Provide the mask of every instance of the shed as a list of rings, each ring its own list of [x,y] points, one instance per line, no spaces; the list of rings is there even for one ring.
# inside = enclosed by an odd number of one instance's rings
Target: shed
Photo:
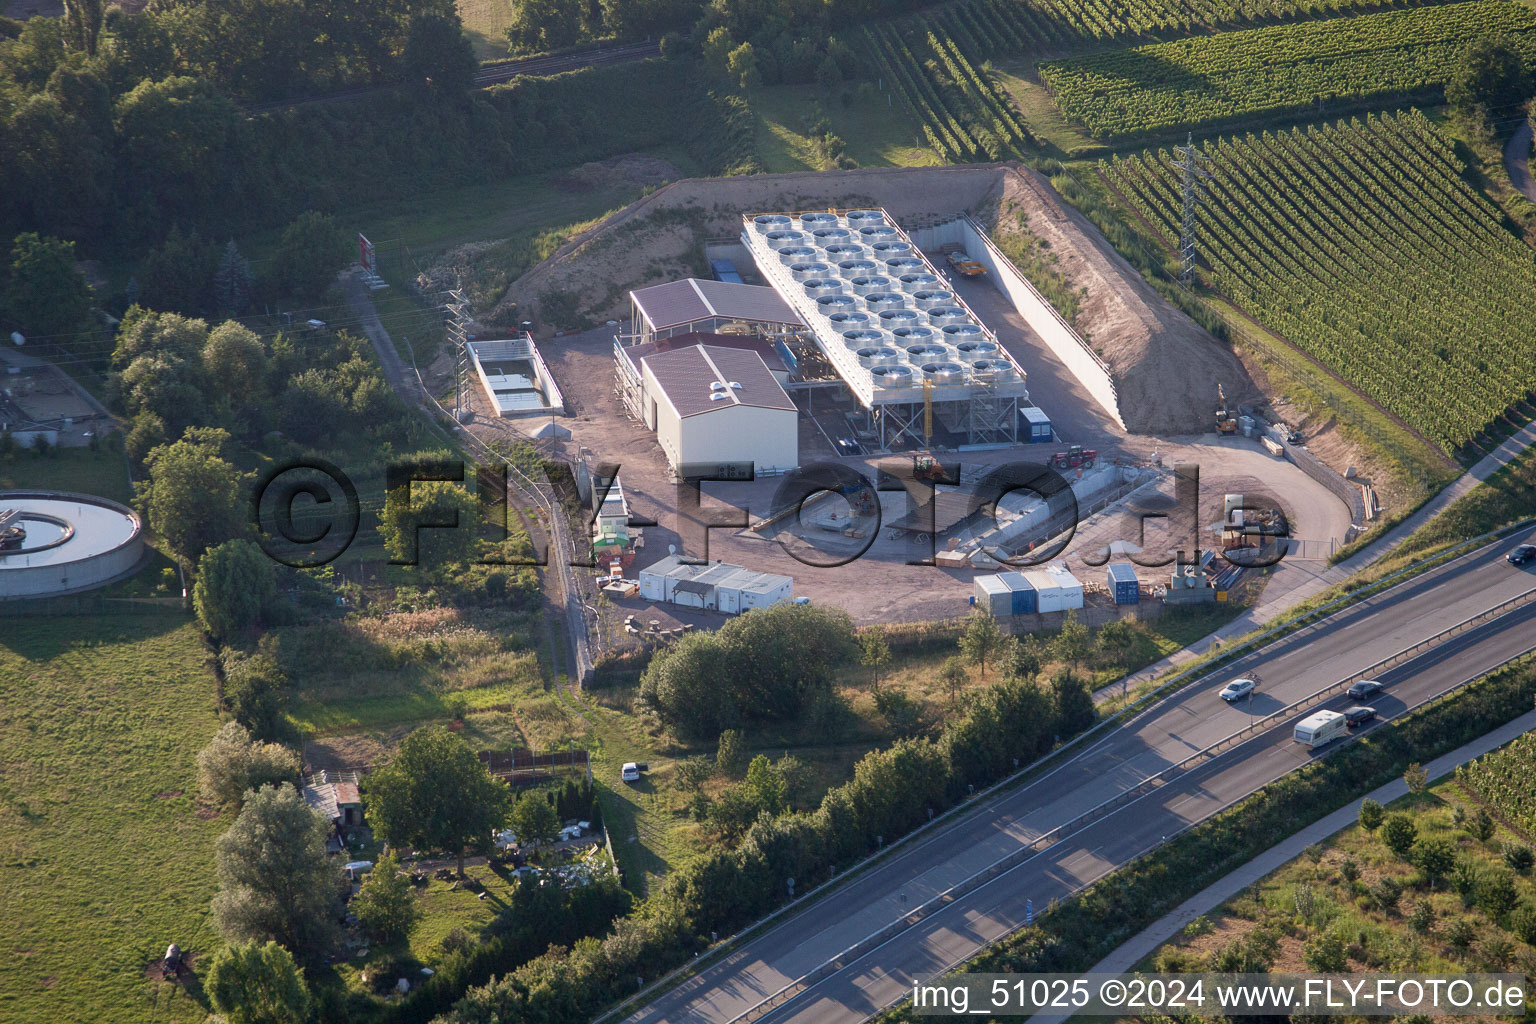
[[[1125,563],[1112,563],[1108,567],[1107,580],[1108,587],[1117,605],[1139,604],[1139,581],[1133,566]]]
[[[1046,443],[1052,441],[1053,433],[1051,422],[1047,414],[1037,407],[1027,406],[1019,409],[1020,424],[1019,439],[1021,443]]]
[[[978,608],[994,616],[1011,615],[1011,591],[998,574],[978,575],[973,582],[975,603]]]
[[[755,472],[790,469],[798,465],[798,410],[756,351],[699,345],[648,356],[642,361],[643,421],[657,432],[658,441],[678,476],[720,478],[733,466],[751,465]]]
[[[1028,570],[1022,574],[1037,593],[1037,610],[1041,613],[1080,609],[1084,606],[1083,587],[1064,566],[1050,565],[1045,567]]]

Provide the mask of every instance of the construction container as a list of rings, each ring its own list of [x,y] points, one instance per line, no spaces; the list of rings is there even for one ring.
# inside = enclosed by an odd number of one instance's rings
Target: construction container
[[[1010,590],[1010,614],[1033,614],[1040,610],[1037,591],[1025,575],[1017,571],[1000,574],[999,578]]]
[[[1052,440],[1053,434],[1051,422],[1047,414],[1037,407],[1024,407],[1019,410],[1020,421],[1020,442],[1025,443],[1046,443]]]
[[[974,596],[976,606],[991,615],[998,616],[1012,614],[1012,592],[998,574],[976,576],[974,583]]]
[[[1025,571],[1022,575],[1034,589],[1036,594],[1037,610],[1042,613],[1063,611],[1071,609],[1081,609],[1084,605],[1083,587],[1064,567],[1054,565]]]
[[[1134,567],[1123,563],[1113,563],[1108,566],[1107,583],[1116,605],[1139,604],[1139,582]]]

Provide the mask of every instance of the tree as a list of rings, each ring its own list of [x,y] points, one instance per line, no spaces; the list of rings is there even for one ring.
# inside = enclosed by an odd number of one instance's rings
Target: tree
[[[1516,842],[1503,843],[1502,856],[1506,864],[1513,870],[1523,874],[1529,872],[1536,861],[1536,855],[1529,846]]]
[[[859,634],[860,654],[860,664],[871,670],[871,686],[878,688],[883,670],[893,659],[883,626],[875,625],[862,629]]]
[[[25,335],[43,338],[65,336],[79,330],[89,317],[92,300],[91,290],[75,263],[74,243],[32,233],[16,235],[11,251],[9,271],[5,276],[4,305],[13,329]]]
[[[417,83],[425,84],[435,91],[450,95],[461,95],[472,87],[476,63],[473,50],[456,10],[450,6],[446,11],[418,12],[411,17],[400,62],[407,75]]]
[[[204,800],[215,805],[238,804],[248,791],[298,780],[300,765],[299,754],[279,744],[254,741],[248,731],[238,722],[227,722],[197,757],[199,787]]]
[[[1418,795],[1426,791],[1428,787],[1428,777],[1427,772],[1420,763],[1415,762],[1410,764],[1404,772],[1403,779],[1411,794]]]
[[[1344,938],[1335,930],[1330,930],[1306,943],[1303,953],[1305,964],[1309,970],[1320,973],[1339,973],[1347,970],[1348,964]]]
[[[1495,822],[1486,807],[1479,807],[1476,813],[1470,820],[1469,831],[1476,839],[1482,842],[1487,842],[1492,838],[1496,830]]]
[[[1105,624],[1099,628],[1094,638],[1094,644],[1096,652],[1106,666],[1124,667],[1124,660],[1137,642],[1137,632],[1129,621],[1118,619]]]
[[[324,848],[332,827],[305,804],[294,786],[285,784],[252,790],[233,826],[216,841],[215,853],[219,890],[212,903],[217,928],[228,942],[252,940],[278,942],[301,959],[317,957],[330,948],[340,881],[336,866]]]
[[[966,660],[978,666],[984,679],[987,671],[987,664],[1005,645],[1006,637],[994,617],[983,612],[976,612],[971,615],[959,640],[960,649]]]
[[[883,716],[894,735],[905,737],[913,736],[922,731],[924,727],[921,704],[900,690],[882,688],[874,693],[877,712]]]
[[[304,300],[313,300],[322,295],[331,284],[339,270],[348,264],[351,252],[347,237],[330,216],[313,211],[306,211],[283,230],[276,256],[276,281],[284,296]]]
[[[1032,634],[1027,634],[1010,652],[1010,658],[1006,667],[1006,672],[1011,678],[1022,681],[1030,681],[1037,677],[1042,670],[1044,659],[1044,652],[1038,638]]]
[[[716,767],[704,758],[692,757],[679,762],[674,766],[674,778],[679,788],[688,793],[699,793],[704,785],[715,772]]]
[[[509,814],[507,827],[515,834],[520,844],[531,847],[549,844],[555,841],[560,833],[560,819],[555,809],[541,792],[529,791],[519,796]]]
[[[762,83],[755,50],[751,42],[744,42],[731,50],[727,57],[727,70],[743,90],[753,90]]]
[[[202,627],[217,640],[222,641],[259,622],[263,610],[276,594],[272,562],[253,542],[232,539],[209,549],[198,562],[197,578],[192,591],[193,605]]]
[[[1506,37],[1486,33],[1470,42],[1452,68],[1445,87],[1446,99],[1450,105],[1465,113],[1487,116],[1488,111],[1511,107],[1521,103],[1531,95],[1531,82],[1520,53]]]
[[[728,29],[723,26],[718,26],[710,31],[702,45],[702,56],[704,64],[713,71],[723,76],[729,74],[729,57],[736,47]]]
[[[487,840],[506,821],[511,803],[508,787],[492,777],[463,739],[439,725],[418,729],[406,737],[386,766],[365,778],[364,793],[368,816],[376,836],[397,846],[451,851],[458,858],[458,872],[462,877],[465,852],[470,845]]]
[[[1374,832],[1382,823],[1384,816],[1384,811],[1380,803],[1367,797],[1362,802],[1358,816],[1359,825],[1369,832]]]
[[[400,871],[398,854],[390,852],[378,860],[373,869],[364,879],[357,894],[350,903],[350,908],[370,937],[377,941],[388,942],[408,936],[418,922],[420,911],[414,896],[414,888],[408,876]]]
[[[188,362],[200,360],[210,337],[206,321],[171,312],[157,312],[135,304],[126,311],[120,323],[112,358],[113,367],[124,369],[143,355],[169,355]]]
[[[736,776],[741,772],[746,760],[744,739],[740,731],[728,728],[720,733],[716,757],[716,766],[721,773],[728,777]]]
[[[215,282],[220,260],[213,246],[207,243],[194,231],[184,233],[177,226],[173,226],[161,244],[148,252],[141,265],[140,281],[143,304],[157,310],[167,310],[190,315],[200,315],[210,311],[215,305]]]
[[[580,32],[581,8],[574,0],[512,0],[512,21],[505,33],[514,52],[533,53],[568,47],[578,40]]]
[[[217,428],[189,428],[181,441],[151,449],[145,459],[150,478],[138,486],[137,502],[148,523],[185,565],[195,564],[205,550],[243,533],[244,523],[240,495],[243,480],[238,469],[222,457],[223,446],[230,440],[227,432]]]
[[[242,255],[234,240],[230,238],[220,257],[214,277],[214,294],[217,306],[220,311],[238,315],[242,313],[249,307],[254,287],[254,278],[249,261]]]
[[[216,955],[207,975],[206,989],[213,1006],[229,1024],[305,1024],[310,1006],[310,995],[301,973],[288,950],[274,942],[250,941],[227,946]]]
[[[1381,837],[1386,846],[1400,858],[1406,858],[1417,836],[1417,830],[1413,821],[1407,814],[1394,813],[1386,816],[1380,830]]]
[[[225,668],[224,695],[232,716],[257,739],[274,740],[287,733],[287,724],[284,717],[289,701],[288,679],[274,658],[262,652],[254,656],[229,660]]]
[[[70,48],[84,53],[90,57],[96,57],[99,38],[104,19],[104,0],[64,0],[66,31],[64,37]]]
[[[1452,871],[1456,861],[1456,849],[1450,841],[1444,839],[1424,837],[1416,840],[1410,850],[1409,861],[1418,868],[1432,889]]]
[[[1477,933],[1475,925],[1466,918],[1458,918],[1450,924],[1445,933],[1446,941],[1459,955],[1464,957],[1476,938]]]
[[[754,757],[748,767],[744,784],[746,790],[758,812],[776,816],[786,808],[788,788],[783,774],[771,764],[766,756],[761,754]]]
[[[1069,609],[1066,613],[1060,630],[1051,642],[1052,654],[1058,659],[1075,668],[1087,657],[1091,649],[1090,635],[1087,627],[1078,621],[1074,611]]]
[[[1434,931],[1435,911],[1433,905],[1428,899],[1421,898],[1415,902],[1409,918],[1409,923],[1414,932],[1421,935],[1429,935]]]
[[[479,522],[479,509],[475,500],[461,484],[444,481],[416,481],[387,491],[378,529],[393,562],[408,565],[426,564],[427,574],[441,578],[470,559],[479,542],[476,527]],[[420,549],[425,546],[431,550],[430,557]]]
[[[960,694],[968,680],[968,675],[964,663],[958,657],[950,657],[945,659],[939,670],[939,679],[949,694],[952,703],[958,703]]]
[[[1082,681],[1070,670],[1059,672],[1052,681],[1056,727],[1059,736],[1065,738],[1091,726],[1097,719],[1097,712],[1091,695]]]

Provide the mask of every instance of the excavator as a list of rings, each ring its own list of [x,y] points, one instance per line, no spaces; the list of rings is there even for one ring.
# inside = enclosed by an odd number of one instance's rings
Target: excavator
[[[1234,411],[1230,408],[1222,385],[1218,383],[1219,404],[1215,412],[1216,428],[1218,435],[1234,435],[1237,430],[1237,419]]]

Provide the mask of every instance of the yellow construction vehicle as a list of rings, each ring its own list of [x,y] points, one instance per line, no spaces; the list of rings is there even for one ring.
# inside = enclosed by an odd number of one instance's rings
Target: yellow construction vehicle
[[[1234,435],[1237,430],[1237,420],[1234,411],[1230,409],[1224,391],[1224,387],[1218,382],[1219,404],[1215,412],[1216,428],[1218,434],[1225,435]]]

